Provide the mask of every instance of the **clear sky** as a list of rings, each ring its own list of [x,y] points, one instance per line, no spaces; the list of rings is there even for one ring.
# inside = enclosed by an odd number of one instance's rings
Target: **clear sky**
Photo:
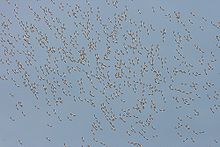
[[[0,147],[100,147],[104,146],[113,147],[127,147],[131,146],[156,147],[220,147],[220,99],[220,12],[219,7],[220,1],[216,0],[207,1],[203,0],[186,1],[174,0],[65,0],[60,1],[54,0],[0,0],[0,102]]]

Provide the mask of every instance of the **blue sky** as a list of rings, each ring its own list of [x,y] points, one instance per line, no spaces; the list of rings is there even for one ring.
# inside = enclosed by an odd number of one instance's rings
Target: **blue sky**
[[[0,1],[1,40],[0,57],[0,142],[0,147],[17,147],[21,146],[30,147],[74,147],[83,146],[100,147],[104,146],[113,147],[143,146],[164,147],[218,147],[220,139],[219,117],[220,69],[219,54],[220,38],[219,1],[215,0],[210,1],[138,0],[124,0],[120,1],[114,0],[99,1],[91,0],[62,1],[62,3],[55,0],[6,1]]]

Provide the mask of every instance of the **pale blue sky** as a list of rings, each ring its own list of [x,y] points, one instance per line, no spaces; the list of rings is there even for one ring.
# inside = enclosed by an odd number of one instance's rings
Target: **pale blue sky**
[[[220,143],[220,118],[219,111],[220,103],[219,99],[220,87],[220,35],[219,0],[206,1],[196,0],[192,1],[168,0],[110,0],[89,0],[90,6],[83,0],[65,0],[61,3],[55,0],[9,0],[0,0],[0,7],[1,40],[0,55],[0,147],[64,147],[64,143],[68,147],[90,146],[127,147],[132,146],[131,142],[139,143],[144,147],[218,147]],[[76,62],[84,51],[86,60],[84,65]],[[118,23],[118,15],[126,12],[127,19]],[[47,38],[46,48],[38,43],[38,38],[44,40],[43,36]],[[146,99],[145,108],[139,112],[136,108]],[[89,49],[88,45],[90,41],[96,42],[96,49]],[[108,55],[109,60],[103,59],[109,45],[111,51]],[[29,36],[30,45],[24,41],[25,30]],[[49,8],[53,15],[43,13],[42,8]],[[90,32],[88,41],[83,35],[84,30]],[[176,20],[174,12],[180,12],[180,21]],[[119,117],[123,115],[129,115],[124,123]],[[115,74],[122,70],[122,78],[116,78]],[[95,136],[91,130],[96,123],[97,129]],[[112,31],[116,34],[116,38],[107,37]],[[47,53],[49,47],[54,47],[55,52]],[[120,70],[116,70],[116,65],[123,61]],[[108,121],[113,114],[117,117],[115,121]],[[112,131],[110,122],[114,123],[116,131]],[[164,30],[166,30],[164,43],[161,35]],[[146,70],[141,76],[141,70],[146,63]],[[132,40],[128,33],[138,36]],[[100,15],[102,22],[97,21],[96,15]],[[76,12],[76,18],[67,14]],[[96,53],[100,58],[99,63],[96,62]],[[160,84],[155,83],[156,74],[160,76],[156,80]],[[129,45],[133,46],[137,45],[136,49],[129,48]],[[25,72],[30,76],[25,81]],[[66,49],[62,39],[68,43]],[[74,34],[78,34],[78,38],[74,39]],[[37,21],[36,13],[41,18]],[[51,24],[51,31],[46,23]],[[75,48],[71,43],[78,44]],[[82,27],[88,25],[88,30]],[[35,27],[31,33],[31,26]],[[32,62],[32,65],[28,64],[28,60]],[[47,86],[47,93],[43,90]],[[62,31],[63,24],[66,29]],[[36,97],[33,90],[37,91]],[[88,17],[83,15],[90,13]],[[151,59],[155,62],[151,65]],[[111,83],[112,87],[106,87]],[[74,9],[79,6],[80,10]],[[101,10],[99,14],[97,7]],[[218,29],[214,24],[219,25]],[[143,27],[140,22],[144,22]],[[178,128],[178,124],[183,126]],[[47,74],[46,69],[50,70]],[[66,85],[65,80],[69,81]]]

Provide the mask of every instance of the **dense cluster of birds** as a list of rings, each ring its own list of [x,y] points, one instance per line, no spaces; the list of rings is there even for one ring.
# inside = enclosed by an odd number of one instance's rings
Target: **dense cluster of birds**
[[[158,144],[162,140],[169,142],[179,142],[178,146],[194,146],[205,140],[209,146],[219,146],[220,134],[212,134],[212,127],[203,122],[210,120],[213,124],[219,123],[220,95],[219,87],[220,67],[220,22],[216,22],[200,15],[193,11],[184,13],[161,6],[152,6],[147,15],[141,8],[135,8],[135,1],[108,0],[100,2],[86,0],[78,2],[74,1],[38,0],[22,4],[7,0],[0,3],[0,46],[0,84],[2,88],[8,82],[7,96],[0,96],[1,102],[8,101],[14,105],[7,119],[7,124],[0,124],[7,128],[12,127],[19,130],[13,133],[16,134],[14,146],[35,146],[30,143],[36,141],[45,146],[76,147],[74,146],[93,147],[129,146],[142,147]],[[213,130],[220,131],[219,127]],[[4,9],[4,4],[9,9]],[[206,140],[205,136],[209,136]]]

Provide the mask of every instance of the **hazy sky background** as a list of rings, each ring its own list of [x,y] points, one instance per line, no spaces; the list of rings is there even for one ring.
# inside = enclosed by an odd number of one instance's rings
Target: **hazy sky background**
[[[77,14],[77,18],[69,17],[66,12],[78,4],[82,11],[89,10],[85,0],[65,0],[61,2],[65,5],[62,11],[59,7],[60,1],[53,0],[55,4],[48,0],[10,0],[10,4],[5,0],[0,0],[1,45],[0,50],[0,101],[0,147],[63,147],[64,143],[69,147],[90,146],[95,147],[104,146],[99,142],[103,142],[110,147],[125,147],[132,146],[128,141],[139,142],[143,147],[220,147],[220,120],[219,109],[220,105],[219,96],[215,94],[220,92],[220,47],[220,42],[216,38],[220,32],[213,24],[220,23],[219,10],[220,1],[216,0],[207,1],[203,0],[186,1],[174,0],[119,0],[116,8],[111,0],[109,6],[105,0],[89,0],[94,12],[89,18],[94,27],[100,34],[101,42],[97,44],[96,52],[88,52],[88,41],[82,36],[82,28],[76,27],[74,23],[87,22],[81,18],[81,14]],[[138,34],[141,39],[141,44],[148,49],[155,50],[158,43],[160,57],[167,60],[166,68],[162,68],[158,59],[154,66],[167,81],[157,86],[162,91],[166,100],[165,104],[162,96],[157,92],[153,95],[141,95],[142,86],[138,85],[136,94],[132,88],[122,87],[123,94],[114,100],[110,100],[109,105],[101,93],[107,80],[101,83],[93,79],[96,91],[91,85],[84,71],[96,73],[97,69],[95,54],[104,55],[107,43],[105,34],[102,27],[96,19],[97,7],[99,8],[103,23],[108,25],[106,31],[109,32],[115,27],[108,22],[108,17],[114,21],[114,13],[119,14],[127,8],[127,20],[122,23],[122,29],[118,29],[118,44],[110,43],[113,52],[120,49],[124,51],[124,44],[131,44],[131,39],[126,41],[121,37],[128,31],[136,32],[139,28],[129,23],[130,18],[138,24],[143,20],[149,29],[150,35],[146,35],[147,31],[143,29]],[[63,46],[62,41],[54,37],[56,29],[50,30],[44,21],[44,15],[54,27],[65,24],[66,29],[64,33],[67,41],[71,41],[70,36],[76,31],[80,34],[77,41],[79,45],[76,49],[69,44],[66,50],[71,52],[78,57],[80,49],[84,48],[91,66],[89,66],[69,61],[63,62],[61,55],[58,51],[51,56],[58,58],[57,64],[60,75],[51,72],[42,81],[37,76],[42,75],[41,68],[49,64],[47,49],[40,46],[36,38],[41,37],[35,32],[29,32],[31,45],[26,48],[22,39],[17,42],[11,36],[23,38],[25,33],[22,29],[22,23],[27,26],[34,24],[41,33],[47,35],[49,42],[48,46],[58,48]],[[146,107],[141,113],[134,111],[134,115],[140,119],[128,118],[124,124],[118,117],[114,122],[117,131],[112,130],[101,109],[103,103],[119,117],[123,109],[133,109],[141,98],[146,98],[147,102]],[[29,75],[30,84],[36,83],[38,99],[33,94],[29,86],[25,87],[23,77],[25,72],[14,74],[12,69],[18,69],[17,61],[21,61],[25,66],[25,70]],[[182,48],[181,52],[185,58],[181,58],[176,51],[177,46],[172,32],[188,35],[184,28],[188,29],[192,38],[189,42],[181,41]],[[126,56],[117,56],[123,61],[128,62],[138,56],[140,63],[149,63],[150,59],[144,50],[138,47],[142,55],[137,53],[133,56],[131,48]],[[113,83],[117,86],[123,85],[123,79],[114,78],[115,72],[114,63],[116,65],[115,54],[110,54],[111,61],[105,63],[111,66],[108,70]],[[139,76],[132,77],[131,82],[140,80],[148,85],[154,83],[154,75],[150,72],[143,77]],[[52,82],[57,80],[61,83],[61,87],[57,87],[56,96],[51,93],[49,89],[46,95],[43,89],[43,85],[49,88],[48,81]],[[41,7],[48,7],[52,12],[54,17],[59,18],[61,23],[53,22],[50,17],[43,14]],[[146,121],[149,115],[153,116],[152,124],[155,130],[150,127],[146,128],[136,122],[140,120]],[[192,74],[177,74],[172,81],[166,69],[167,67],[171,73],[175,69],[182,69]],[[102,130],[97,131],[95,137],[91,131],[93,122],[97,123],[95,117],[101,122]],[[26,51],[32,51],[36,60],[29,66],[25,64],[27,60]],[[193,92],[188,97],[180,92],[170,90],[170,84],[175,88]],[[155,102],[159,108],[166,111],[156,113],[151,107],[151,101]],[[175,18],[174,11],[180,12],[181,21],[185,23],[185,28]],[[29,6],[42,17],[40,21],[35,21],[35,17],[29,8]],[[192,82],[198,83],[197,90],[180,84],[182,83],[192,84]],[[16,52],[15,57],[4,53],[5,47]],[[84,94],[80,94],[80,87],[78,83],[79,79],[83,79]],[[80,67],[80,71],[67,73],[68,67]],[[71,82],[72,88],[62,84],[62,79],[67,79]],[[178,57],[184,62],[192,64],[193,68],[185,66],[183,62],[177,61],[174,57]],[[137,132],[146,129],[145,135],[150,139],[146,140]],[[208,62],[214,68],[205,75],[203,70],[208,68]],[[165,42],[163,42],[160,31],[166,28]],[[56,105],[54,99],[61,97],[63,104]],[[19,20],[15,19],[15,3],[18,7],[18,14]],[[194,48],[195,43],[205,52],[203,54]],[[129,136],[126,131],[131,132],[131,125],[137,131]],[[97,32],[92,31],[90,38],[98,38]],[[115,92],[112,88],[105,91],[108,96]],[[130,67],[138,73],[140,66],[136,65]],[[71,122],[67,117],[71,117],[70,112],[76,114]],[[21,101],[23,106],[16,110],[17,103]],[[199,64],[200,57],[204,58],[204,65]],[[176,102],[172,97],[180,97],[180,103]],[[192,76],[195,72],[202,73],[202,76]],[[185,105],[183,99],[188,99],[190,105]],[[179,123],[183,124],[183,128],[175,129]],[[7,43],[7,39],[14,43],[14,47]],[[165,15],[172,14],[171,22]],[[205,82],[215,84],[209,88]],[[9,59],[13,62],[10,64],[3,62]],[[91,106],[90,100],[94,101],[96,106]],[[94,97],[90,97],[89,90],[93,93]],[[199,116],[195,116],[195,110],[199,112]],[[215,104],[214,113],[210,110]],[[63,91],[67,93],[69,89],[70,95],[65,95]],[[150,23],[156,31],[150,29]],[[8,24],[9,29],[5,28],[4,24]],[[190,130],[186,129],[185,125],[190,126]],[[198,135],[193,134],[193,130],[197,131]],[[181,133],[183,137],[179,137],[177,133]],[[148,64],[149,72],[152,68]],[[51,66],[56,68],[52,61]],[[195,100],[190,102],[189,97]],[[4,80],[4,75],[9,79]],[[183,118],[182,122],[177,118]],[[22,140],[22,146],[18,141]],[[194,117],[189,120],[188,116]],[[194,23],[191,25],[189,19]],[[94,142],[93,138],[99,140]],[[204,84],[207,90],[203,89]],[[51,141],[46,140],[47,136]],[[196,141],[192,142],[191,137]],[[154,8],[155,14],[151,9]],[[182,107],[177,109],[178,105]]]

